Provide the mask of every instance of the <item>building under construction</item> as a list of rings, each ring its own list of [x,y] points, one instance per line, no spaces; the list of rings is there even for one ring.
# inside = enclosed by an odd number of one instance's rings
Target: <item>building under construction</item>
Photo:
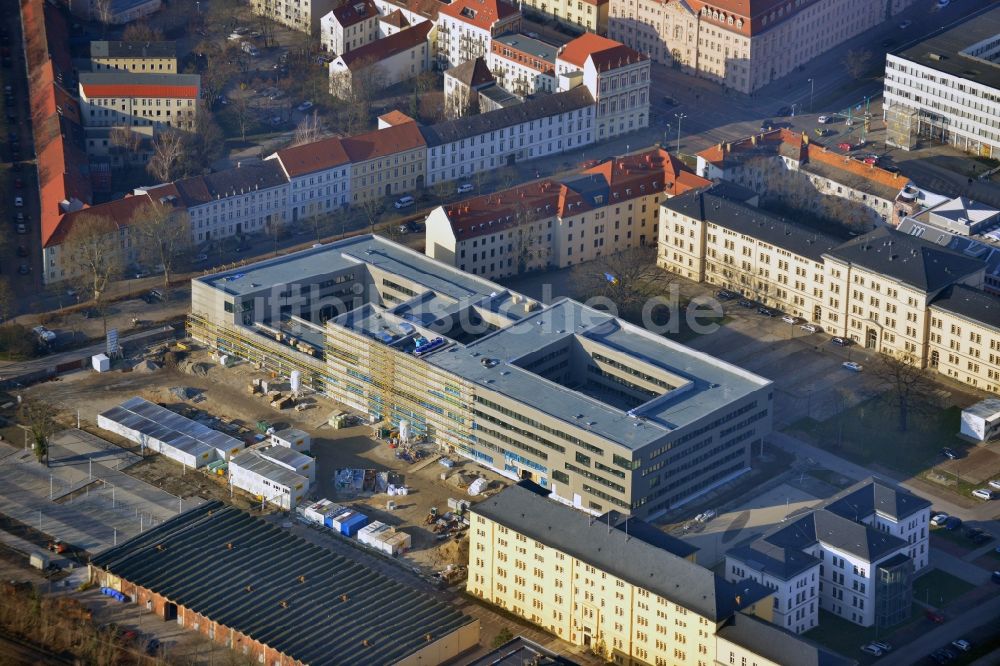
[[[748,470],[751,446],[769,432],[771,416],[769,381],[571,300],[546,305],[376,236],[361,236],[193,280],[190,333],[220,353],[248,360],[263,370],[285,376],[299,370],[303,387],[318,391],[371,417],[405,429],[512,478],[531,478],[565,502],[599,514],[610,509],[650,513],[662,511]]]

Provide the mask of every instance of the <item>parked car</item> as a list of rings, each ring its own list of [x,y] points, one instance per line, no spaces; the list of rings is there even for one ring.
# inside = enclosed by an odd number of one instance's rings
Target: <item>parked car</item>
[[[775,126],[771,120],[764,120],[761,124],[759,129],[763,132],[772,130]]]
[[[944,522],[944,528],[949,531],[954,531],[958,529],[962,526],[963,522],[961,519],[956,516],[951,516]]]
[[[415,204],[415,200],[413,196],[409,195],[405,195],[399,198],[394,204],[395,209],[402,209],[410,207]]]
[[[884,652],[889,652],[893,650],[893,646],[887,642],[883,641],[873,641],[869,644],[881,649]]]
[[[968,652],[972,647],[971,643],[967,640],[963,639],[952,641],[951,646],[963,652]]]
[[[458,186],[457,191],[458,194],[462,194],[467,193],[473,191],[474,187],[472,183],[463,183]]]
[[[847,338],[839,337],[840,336],[831,338],[831,343],[840,346],[845,347],[851,345],[851,340]]]
[[[947,664],[954,660],[956,655],[947,648],[939,648],[931,653],[930,657],[936,664]]]
[[[14,199],[14,206],[17,207],[23,207],[24,203],[23,198],[20,196],[15,196]]]
[[[199,263],[204,262],[208,260],[208,254],[206,253],[200,253],[194,258],[194,262]]]
[[[301,112],[305,112],[309,110],[313,107],[313,103],[310,101],[305,101],[297,106],[297,110]]]
[[[19,234],[26,234],[27,232],[27,228],[25,224],[20,223],[16,225],[16,233]]]
[[[771,317],[775,316],[775,312],[767,307],[761,306],[757,310],[760,315],[767,317]]]
[[[842,143],[838,143],[838,148],[844,151],[849,151],[853,148],[851,144],[847,142],[840,142]]]
[[[56,334],[44,326],[40,325],[39,326],[35,326],[32,330],[38,338],[45,342],[51,342],[55,340]]]
[[[903,21],[898,25],[899,29],[907,29],[911,24],[912,26],[913,21],[909,19]]]
[[[815,333],[819,331],[819,327],[813,324],[807,323],[800,325],[800,329],[810,333]]]
[[[995,498],[993,491],[989,489],[985,488],[979,488],[972,491],[972,496],[983,500],[989,501]]]
[[[863,158],[863,162],[868,165],[875,165],[878,161],[878,156],[868,155]]]
[[[864,367],[856,362],[849,361],[842,363],[843,367],[854,372],[861,372]]]
[[[830,114],[832,115],[822,115],[817,118],[817,122],[821,124],[826,124],[834,122],[837,116]]]
[[[779,117],[784,117],[789,116],[793,113],[791,107],[787,106],[782,106],[776,111],[775,115]]]
[[[863,653],[867,654],[872,656],[879,657],[883,655],[883,651],[874,645],[872,644],[866,644],[860,648]]]
[[[939,611],[932,609],[927,609],[925,612],[925,617],[931,621],[937,624],[942,624],[945,620],[944,614]]]
[[[28,252],[27,248],[23,245],[18,245],[16,251],[17,257],[28,257]]]
[[[996,479],[989,481],[988,486],[989,484],[989,487],[995,490],[1000,490],[1000,479]]]
[[[716,292],[716,297],[721,300],[730,300],[738,296],[735,293],[725,289],[723,289]]]
[[[698,514],[695,518],[695,520],[700,523],[705,523],[717,516],[717,511],[710,509]]]
[[[662,99],[663,104],[668,107],[672,107],[677,105],[677,101],[673,97],[664,95]]]
[[[754,306],[754,302],[750,300],[745,298],[738,299],[738,304],[743,307],[749,308]]]
[[[931,524],[935,526],[943,526],[949,517],[948,513],[941,512],[935,514],[931,519]]]
[[[786,323],[794,325],[799,323],[799,318],[791,315],[786,314],[781,317],[782,321]]]
[[[154,637],[150,639],[146,645],[145,650],[146,654],[150,656],[157,656],[160,652],[161,645],[160,640]]]
[[[19,266],[18,270],[19,274],[23,275],[27,275],[30,271],[30,266],[26,263],[22,262]]]
[[[943,447],[939,453],[950,460],[955,460],[960,458],[960,454],[952,448],[948,447]]]
[[[820,137],[824,137],[829,135],[833,133],[832,130],[825,128],[815,128],[814,131],[815,134]]]

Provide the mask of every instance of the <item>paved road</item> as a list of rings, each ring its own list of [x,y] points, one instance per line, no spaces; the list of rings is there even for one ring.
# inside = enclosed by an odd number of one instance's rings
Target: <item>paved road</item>
[[[907,645],[897,646],[895,650],[878,661],[879,666],[907,666],[918,663],[934,650],[948,644],[952,641],[966,637],[971,631],[977,628],[992,617],[1000,619],[1000,597],[996,597],[979,604],[945,623],[932,629]],[[997,660],[993,659],[985,663],[996,664]]]

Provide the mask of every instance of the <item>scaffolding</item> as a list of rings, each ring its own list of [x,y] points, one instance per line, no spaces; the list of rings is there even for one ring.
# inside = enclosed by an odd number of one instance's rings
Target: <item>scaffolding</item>
[[[899,104],[894,104],[885,110],[886,130],[886,144],[908,151],[916,147],[919,125],[919,111]]]

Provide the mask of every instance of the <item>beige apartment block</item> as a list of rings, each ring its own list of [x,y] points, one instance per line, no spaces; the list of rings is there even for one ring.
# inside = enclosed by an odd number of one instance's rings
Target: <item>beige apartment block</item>
[[[661,63],[671,65],[745,93],[752,92],[792,72],[798,67],[881,22],[912,4],[916,0],[891,0],[887,3],[868,0],[800,0],[782,3],[770,0],[610,0],[608,35]]]
[[[661,148],[613,159],[583,170],[578,176],[559,182],[548,180],[526,184],[507,190],[438,207],[427,217],[425,251],[429,256],[472,273],[495,279],[548,268],[563,268],[635,247],[652,246],[658,235],[659,203],[664,199],[711,183],[692,173],[678,160]]]
[[[414,192],[424,186],[427,149],[422,135],[416,123],[409,122],[356,136],[342,138],[341,143],[350,161],[351,203],[357,205],[365,202]]]
[[[1000,393],[1000,297],[961,285],[955,285],[932,303],[930,310],[929,350],[928,365],[943,374],[977,388],[994,393]]]
[[[293,29],[301,31],[311,35],[320,35],[322,17],[331,12],[336,4],[334,0],[251,0],[250,5],[254,14],[261,15]]]
[[[93,41],[90,44],[91,69],[95,71],[114,70],[138,73],[154,73],[177,74],[176,42],[171,41],[149,42]]]
[[[696,563],[693,547],[644,522],[612,511],[595,518],[547,498],[545,489],[522,482],[471,507],[468,592],[514,614],[575,645],[586,647],[615,664],[659,664],[675,666],[712,666],[737,649],[757,660],[775,656],[775,647],[805,657],[805,650],[835,660],[800,663],[848,663],[773,625],[773,590],[751,579],[729,582]],[[758,647],[761,641],[743,640],[741,624],[751,622],[756,633],[772,637],[772,648]]]
[[[687,194],[662,202],[657,265],[692,280],[717,285],[820,326],[824,331],[870,349],[924,366],[993,393],[1000,390],[995,360],[1000,359],[1000,341],[993,336],[1000,299],[983,291],[986,262],[885,226],[845,242],[761,211],[748,203],[751,193],[727,184]],[[958,317],[965,317],[966,324],[952,322]]]
[[[586,31],[603,35],[607,33],[608,25],[609,0],[528,0],[521,5],[530,9],[529,13],[540,14],[546,18],[551,18],[563,23]]]

